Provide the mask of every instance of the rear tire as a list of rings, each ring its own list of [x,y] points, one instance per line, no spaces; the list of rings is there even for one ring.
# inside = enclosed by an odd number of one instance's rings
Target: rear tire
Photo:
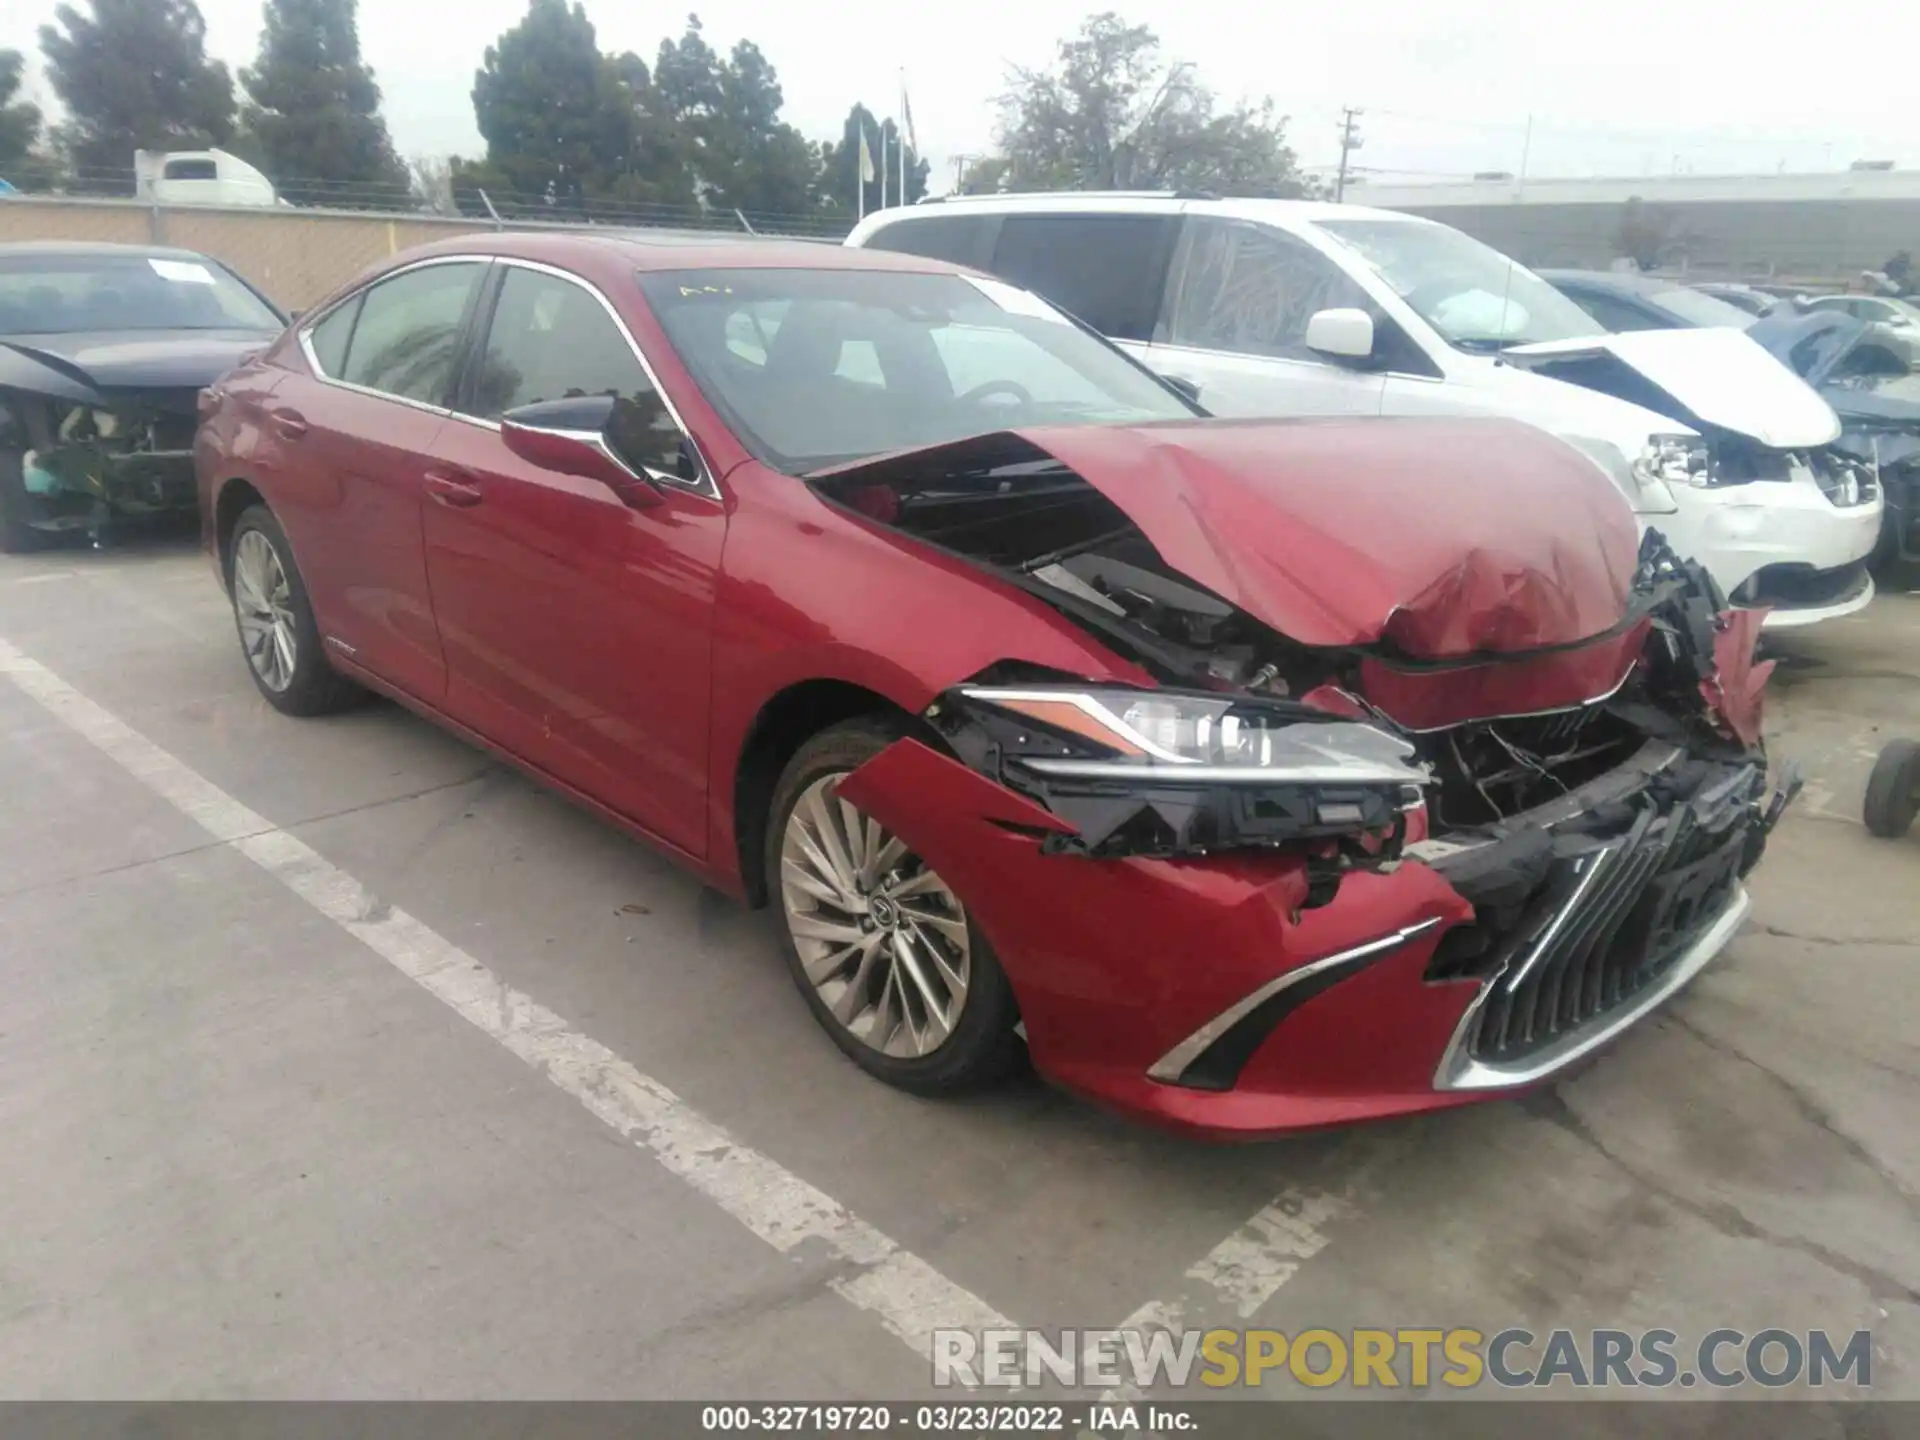
[[[1885,838],[1899,838],[1907,833],[1920,807],[1920,744],[1910,740],[1894,740],[1882,750],[1869,777],[1864,804],[1864,822],[1870,833]]]
[[[253,505],[240,515],[228,543],[227,562],[230,595],[244,658],[257,690],[281,713],[305,718],[347,709],[365,699],[365,690],[333,670],[283,528],[265,505]]]
[[[789,970],[816,1019],[843,1052],[869,1074],[905,1091],[937,1098],[982,1089],[1003,1080],[1019,1063],[1018,1009],[1008,979],[980,930],[942,879],[873,820],[836,799],[833,784],[905,734],[902,724],[871,716],[834,725],[806,741],[786,767],[770,804],[764,858],[768,889]],[[809,849],[826,863],[809,862]]]

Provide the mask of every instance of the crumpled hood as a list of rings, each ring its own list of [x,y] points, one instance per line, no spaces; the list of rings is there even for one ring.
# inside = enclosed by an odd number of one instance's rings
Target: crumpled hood
[[[1413,658],[1438,660],[1576,644],[1616,628],[1627,612],[1638,547],[1637,522],[1620,493],[1588,458],[1545,432],[1511,419],[1195,420],[1145,426],[1040,427],[993,434],[838,469],[839,476],[1054,457],[1115,503],[1140,529],[1167,565],[1283,634],[1313,647],[1387,644]]]
[[[1770,448],[1795,449],[1830,443],[1841,429],[1832,408],[1813,388],[1743,331],[1723,327],[1622,332],[1510,347],[1500,353],[1501,360],[1546,376],[1609,393],[1690,424],[1696,420],[1749,437]]]
[[[27,334],[0,337],[0,351],[9,352],[66,377],[104,391],[131,389],[198,389],[212,384],[250,353],[271,344],[278,333],[245,329],[130,331],[100,333]]]

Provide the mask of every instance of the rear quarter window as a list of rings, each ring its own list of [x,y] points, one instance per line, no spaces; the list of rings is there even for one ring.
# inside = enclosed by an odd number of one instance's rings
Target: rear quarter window
[[[1111,338],[1149,342],[1153,337],[1178,224],[1176,215],[1009,215],[1003,220],[991,267],[996,274],[1039,294]]]
[[[917,214],[896,221],[874,232],[864,243],[864,248],[917,255],[982,269],[990,268],[998,217],[943,214]]]

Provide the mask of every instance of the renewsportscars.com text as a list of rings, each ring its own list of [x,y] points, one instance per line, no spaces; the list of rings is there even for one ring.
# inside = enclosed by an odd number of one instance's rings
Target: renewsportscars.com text
[[[1468,1328],[1306,1329],[1291,1333],[1268,1329],[1190,1331],[1177,1335],[1162,1330],[935,1330],[932,1340],[933,1382],[937,1387],[1031,1387],[1049,1383],[1107,1388],[1255,1387],[1278,1382],[1317,1388],[1477,1388],[1623,1388],[1872,1385],[1872,1332],[1715,1329],[1691,1341],[1668,1329],[1535,1332],[1517,1327],[1490,1333]]]

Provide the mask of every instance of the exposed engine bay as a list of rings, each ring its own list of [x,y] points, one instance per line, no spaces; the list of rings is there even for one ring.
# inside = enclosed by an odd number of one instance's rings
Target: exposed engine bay
[[[928,717],[963,761],[1073,823],[1075,834],[1040,837],[1050,850],[1099,856],[1193,856],[1224,850],[1304,846],[1311,859],[1310,904],[1326,901],[1347,869],[1392,865],[1410,844],[1502,828],[1606,780],[1654,745],[1691,761],[1764,773],[1758,741],[1758,693],[1768,667],[1751,665],[1753,631],[1732,617],[1705,569],[1676,558],[1656,531],[1643,539],[1626,612],[1609,632],[1541,651],[1438,659],[1406,654],[1387,638],[1348,646],[1304,646],[1174,569],[1121,507],[1062,463],[1042,459],[962,467],[859,469],[813,481],[834,502],[976,564],[1043,601],[1152,674],[1164,688],[1165,705],[1094,689],[1062,696],[1078,679],[1009,662],[942,696]],[[1384,694],[1478,683],[1493,671],[1597,656],[1608,665],[1601,682],[1562,705],[1417,727],[1392,713]]]
[[[120,398],[102,406],[12,392],[0,392],[0,447],[20,452],[21,483],[29,508],[23,519],[30,527],[45,530],[95,528],[110,514],[144,514],[189,509],[196,503],[192,447],[197,418],[195,390],[164,390]]]

